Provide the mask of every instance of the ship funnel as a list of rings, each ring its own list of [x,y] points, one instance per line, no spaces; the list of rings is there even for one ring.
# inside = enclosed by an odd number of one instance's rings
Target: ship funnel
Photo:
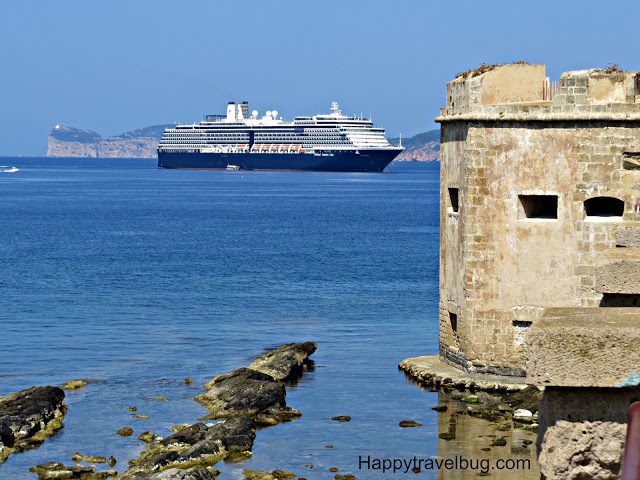
[[[227,108],[227,120],[230,121],[235,121],[237,117],[236,114],[236,106],[234,102],[229,102]]]

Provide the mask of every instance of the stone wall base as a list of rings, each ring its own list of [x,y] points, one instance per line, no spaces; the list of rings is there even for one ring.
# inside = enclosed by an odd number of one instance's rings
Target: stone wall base
[[[492,365],[483,365],[474,364],[467,359],[464,352],[448,349],[445,345],[441,344],[440,347],[440,358],[442,362],[468,373],[473,373],[495,375],[504,376],[523,377],[527,376],[524,368]]]

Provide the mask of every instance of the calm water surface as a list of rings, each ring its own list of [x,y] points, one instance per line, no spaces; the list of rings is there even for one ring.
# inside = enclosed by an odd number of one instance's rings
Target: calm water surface
[[[70,463],[73,453],[116,456],[120,473],[143,447],[136,437],[146,429],[166,437],[171,426],[194,421],[207,412],[192,399],[213,376],[247,364],[266,349],[285,343],[311,340],[318,343],[314,370],[288,389],[287,404],[304,412],[301,420],[258,431],[250,461],[222,464],[222,478],[240,479],[244,468],[264,470],[283,468],[310,479],[334,478],[330,466],[365,479],[393,477],[359,469],[359,457],[431,457],[438,455],[438,414],[428,408],[438,403],[437,394],[423,391],[408,382],[396,366],[403,358],[437,352],[438,228],[438,164],[386,174],[194,171],[174,171],[155,168],[155,161],[3,158],[0,163],[20,170],[0,173],[0,353],[0,396],[35,385],[56,385],[79,378],[99,380],[83,389],[67,393],[68,412],[63,429],[37,449],[11,456],[0,468],[0,479],[35,479],[28,467],[47,461]],[[397,423],[407,418],[424,424],[423,428],[401,429]],[[134,427],[135,435],[126,439],[113,433],[124,426]],[[135,406],[150,419],[134,419],[125,406]],[[325,417],[351,415],[350,423],[336,423]],[[416,477],[435,478],[435,473],[424,471]],[[191,386],[181,380],[193,377]]]

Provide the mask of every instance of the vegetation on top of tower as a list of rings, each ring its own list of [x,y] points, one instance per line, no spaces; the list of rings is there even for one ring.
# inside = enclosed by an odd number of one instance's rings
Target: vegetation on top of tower
[[[500,66],[511,64],[519,64],[530,65],[530,62],[520,60],[515,62],[505,63],[487,64],[483,62],[479,67],[475,69],[471,68],[464,72],[458,73],[455,77],[456,79],[461,77],[465,79],[475,77],[483,74],[493,70]]]
[[[609,63],[604,70],[604,73],[608,74],[613,73],[625,72],[625,70],[621,68],[619,64],[614,64],[610,61]]]

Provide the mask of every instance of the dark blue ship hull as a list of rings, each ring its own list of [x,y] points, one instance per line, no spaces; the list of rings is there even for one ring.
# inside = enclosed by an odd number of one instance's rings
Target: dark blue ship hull
[[[385,168],[403,149],[385,149],[350,151],[328,151],[321,154],[305,153],[236,153],[158,152],[158,167],[182,169],[226,169],[228,165],[238,165],[241,169],[252,170],[296,170],[342,172],[382,172]]]

